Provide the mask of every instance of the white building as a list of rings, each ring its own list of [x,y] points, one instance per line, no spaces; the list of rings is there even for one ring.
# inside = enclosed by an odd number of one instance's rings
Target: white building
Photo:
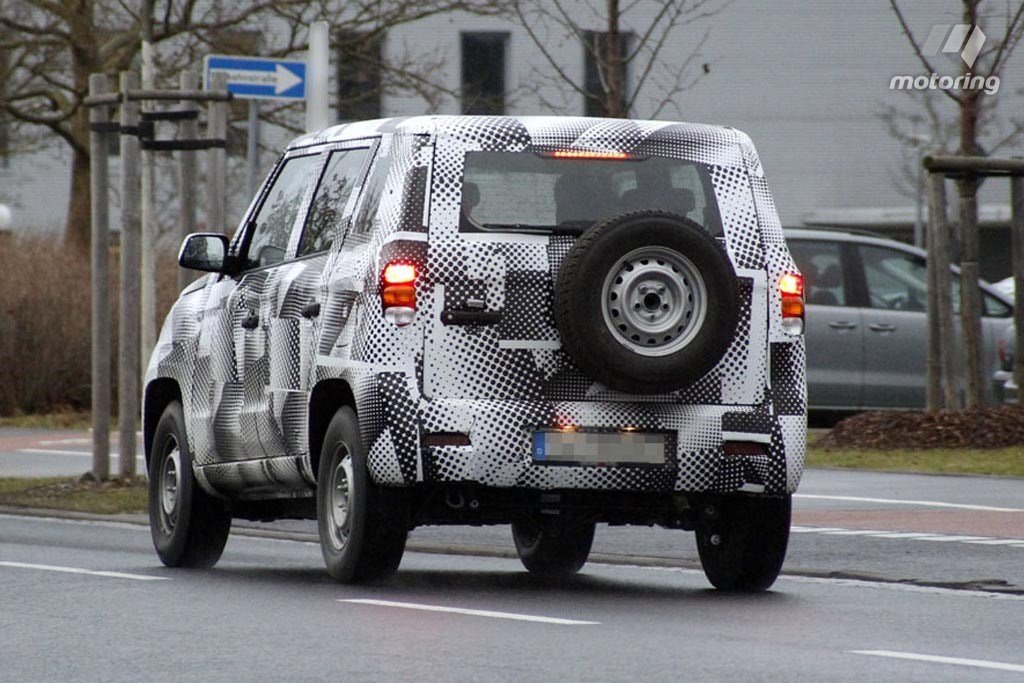
[[[791,0],[736,0],[707,20],[674,31],[661,56],[660,75],[666,77],[692,54],[707,30],[708,37],[690,67],[697,83],[677,96],[659,118],[732,125],[748,133],[758,147],[785,225],[798,225],[811,216],[832,216],[837,223],[852,222],[874,210],[902,209],[899,214],[912,220],[915,200],[905,194],[915,183],[901,171],[901,160],[908,151],[892,140],[879,114],[885,104],[910,105],[910,93],[889,90],[893,75],[924,73],[887,1],[808,3]],[[453,14],[435,16],[390,30],[381,47],[381,58],[392,63],[421,55],[433,81],[450,94],[438,93],[433,102],[413,95],[376,94],[341,111],[341,118],[460,112],[475,107],[518,114],[549,114],[552,100],[565,106],[555,113],[586,114],[583,95],[535,75],[554,72],[523,26],[510,19]],[[64,151],[0,161],[0,202],[14,205],[15,227],[61,226],[67,201],[68,153]],[[536,25],[546,48],[564,71],[582,84],[586,71],[586,51],[580,40],[551,26]],[[919,41],[937,25],[959,23],[958,2],[907,2],[907,19]],[[1018,51],[1003,73],[998,111],[1003,118],[1020,109],[1019,95],[1024,51]],[[346,75],[331,86],[351,93],[360,78],[372,82],[376,76],[370,69],[355,74],[337,54],[332,69]],[[607,29],[585,2],[571,2],[579,27],[599,32]],[[663,94],[654,87],[644,91],[630,114],[638,118],[648,117],[660,103]],[[982,204],[1007,204],[1007,182],[992,180],[983,187]],[[641,31],[649,22],[650,3],[639,3],[641,9],[625,16],[623,30]],[[243,173],[232,179],[236,201],[229,214],[235,219],[244,207]],[[959,53],[932,58],[953,72]],[[990,39],[1002,33],[1002,26],[983,26]],[[636,65],[626,77],[636,83]],[[472,98],[471,92],[498,97]],[[952,115],[950,103],[941,104]]]

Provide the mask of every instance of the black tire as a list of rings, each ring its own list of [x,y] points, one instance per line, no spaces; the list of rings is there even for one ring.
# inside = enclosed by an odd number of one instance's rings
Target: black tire
[[[705,573],[711,584],[722,591],[747,592],[758,592],[766,590],[775,582],[781,570],[787,550],[791,518],[791,496],[778,498],[758,498],[743,496],[724,498],[713,504],[715,512],[711,518],[703,518],[696,531],[699,556]]]
[[[712,369],[722,358],[734,337],[737,317],[735,274],[725,251],[711,235],[687,218],[662,211],[632,212],[598,224],[577,239],[560,268],[554,290],[554,316],[564,350],[584,373],[613,389],[636,394],[664,393],[687,387]],[[644,264],[639,269],[649,268],[661,294],[638,294],[646,289],[644,278],[634,277],[635,286],[611,275],[631,268],[630,254]],[[625,325],[632,319],[655,326],[646,331]],[[654,251],[674,260],[644,259],[643,253]],[[661,281],[669,284],[669,295],[665,295]],[[615,287],[624,286],[621,300]],[[637,309],[636,313],[622,308],[623,304]],[[638,297],[643,297],[645,309],[640,308]]]
[[[408,529],[408,520],[404,497],[401,491],[381,487],[373,482],[367,468],[367,455],[360,433],[356,415],[350,407],[343,407],[336,412],[326,431],[318,470],[317,503],[317,517],[321,549],[329,575],[342,583],[353,583],[387,578],[397,570],[404,552]]]
[[[576,573],[585,565],[591,549],[596,525],[592,522],[571,521],[560,518],[537,517],[513,521],[511,525],[513,538],[517,553],[524,567],[531,573],[546,576],[562,576]]]
[[[199,486],[193,473],[193,459],[188,444],[182,407],[176,400],[166,407],[158,423],[154,434],[149,470],[149,514],[152,539],[159,558],[167,567],[206,568],[214,566],[222,555],[231,527],[231,513],[226,503],[210,495]]]

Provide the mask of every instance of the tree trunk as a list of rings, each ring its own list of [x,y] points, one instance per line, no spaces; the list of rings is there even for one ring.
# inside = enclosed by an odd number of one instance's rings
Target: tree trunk
[[[606,80],[607,88],[604,108],[607,116],[614,118],[623,118],[627,114],[624,110],[624,73],[621,37],[619,23],[620,14],[619,0],[607,0],[608,24],[608,30],[605,42],[605,52],[604,59],[606,71]]]
[[[978,280],[980,276],[977,193],[980,186],[980,179],[969,175],[958,179],[961,282],[961,323],[963,339],[965,382],[965,408],[976,409],[983,407],[985,388],[981,317],[982,303]],[[960,155],[982,155],[977,139],[981,91],[964,89],[960,97]],[[977,25],[977,2],[967,0],[964,4],[963,19],[965,24]],[[964,62],[961,72],[966,77],[971,69]]]
[[[66,223],[64,233],[65,237],[64,242],[68,248],[84,255],[88,253],[90,242],[91,210],[91,181],[90,158],[88,152],[76,148],[72,150],[72,160],[70,186],[70,197]]]

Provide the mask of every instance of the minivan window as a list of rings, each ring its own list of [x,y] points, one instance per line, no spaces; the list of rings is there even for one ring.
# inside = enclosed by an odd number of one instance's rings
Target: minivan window
[[[848,303],[840,244],[836,242],[803,240],[793,240],[788,243],[791,254],[798,268],[804,277],[806,286],[806,303],[820,305],[844,306]]]
[[[460,232],[479,232],[582,233],[597,223],[631,211],[644,210],[661,210],[683,215],[715,236],[722,235],[721,220],[707,166],[668,157],[603,158],[598,156],[559,157],[547,152],[466,152],[461,205]]]
[[[318,154],[288,158],[282,166],[253,221],[254,225],[249,240],[246,261],[247,267],[261,267],[270,265],[284,260],[289,239],[313,170],[319,162]]]
[[[299,257],[329,249],[339,233],[341,219],[348,201],[360,177],[360,173],[367,154],[367,148],[340,150],[331,152],[312,203],[298,251]]]

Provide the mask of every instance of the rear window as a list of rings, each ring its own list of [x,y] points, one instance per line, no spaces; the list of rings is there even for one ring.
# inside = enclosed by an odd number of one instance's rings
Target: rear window
[[[661,210],[683,215],[717,237],[722,234],[721,219],[706,166],[677,159],[658,157],[595,158],[589,157],[559,158],[545,152],[467,152],[465,160],[460,222],[460,232],[480,232],[581,233],[601,221],[635,210]]]

